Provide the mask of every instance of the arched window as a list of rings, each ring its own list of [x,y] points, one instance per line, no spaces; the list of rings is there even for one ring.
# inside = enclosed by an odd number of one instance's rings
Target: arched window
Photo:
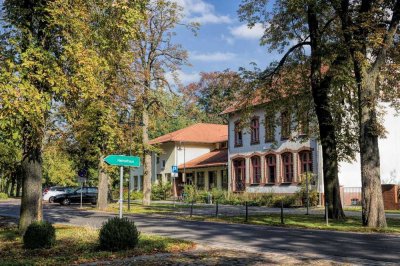
[[[300,174],[308,173],[309,172],[313,172],[312,165],[312,152],[310,151],[301,151],[300,153],[299,151],[300,167]]]
[[[261,181],[261,166],[260,157],[258,156],[253,156],[252,158],[251,156],[251,161],[252,169],[251,173],[252,173],[251,183],[254,184],[259,184]]]
[[[268,155],[264,158],[266,158],[266,173],[267,183],[275,183],[276,181],[276,155],[270,154],[272,155]]]
[[[237,191],[243,191],[245,190],[246,170],[246,165],[245,160],[244,158],[241,158],[233,160],[234,176],[234,190]]]
[[[281,154],[282,160],[282,164],[283,170],[282,168],[283,178],[283,182],[285,183],[289,183],[293,182],[293,154],[289,152],[288,152]]]
[[[251,144],[258,144],[259,142],[259,118],[257,117],[255,117],[251,119],[250,128],[251,126]]]

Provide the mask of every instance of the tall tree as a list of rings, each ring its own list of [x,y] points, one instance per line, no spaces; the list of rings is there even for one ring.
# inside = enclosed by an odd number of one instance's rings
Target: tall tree
[[[353,63],[354,78],[357,85],[357,93],[356,100],[358,109],[359,141],[361,164],[362,194],[362,219],[364,225],[372,227],[386,227],[386,221],[383,203],[380,175],[380,160],[378,139],[383,130],[378,118],[378,104],[383,94],[382,89],[382,84],[389,83],[387,75],[383,76],[384,70],[399,63],[398,52],[400,48],[399,40],[400,8],[400,1],[376,1],[372,0],[350,1],[337,1],[331,0],[332,5],[341,21],[343,38]],[[395,87],[390,89],[395,91]]]
[[[201,121],[205,122],[222,124],[227,122],[226,117],[220,115],[222,111],[224,111],[235,98],[235,93],[240,90],[242,81],[240,75],[232,71],[226,70],[222,72],[204,72],[200,73],[200,81],[187,85],[180,90],[187,100],[188,104],[195,104],[199,110],[203,112],[205,116]]]
[[[143,205],[150,205],[151,189],[151,148],[149,144],[149,124],[150,122],[149,113],[153,107],[161,103],[152,95],[151,91],[160,88],[169,88],[170,86],[165,76],[166,72],[169,71],[174,75],[179,68],[184,64],[186,64],[187,54],[180,45],[173,43],[172,38],[175,34],[173,30],[179,24],[182,17],[182,9],[174,2],[163,0],[156,0],[154,1],[149,1],[143,6],[142,13],[145,19],[137,24],[136,35],[132,42],[133,52],[138,58],[133,65],[134,72],[137,73],[136,80],[137,85],[136,87],[140,92],[140,96],[136,98],[136,103],[140,103],[139,107],[143,123],[142,132],[144,181],[143,179]]]
[[[136,22],[140,19],[139,10],[142,1],[104,1],[82,2],[81,9],[73,11],[64,6],[59,6],[57,17],[67,29],[69,21],[65,19],[65,13],[69,13],[75,17],[82,17],[81,23],[88,26],[85,32],[77,31],[68,32],[71,39],[79,41],[73,51],[82,47],[88,47],[85,56],[87,63],[83,69],[78,65],[74,71],[86,73],[87,83],[75,85],[86,85],[90,94],[84,93],[79,89],[68,95],[68,99],[62,107],[62,111],[67,122],[70,150],[80,157],[81,163],[77,163],[79,168],[89,168],[98,170],[98,182],[99,192],[97,206],[100,210],[105,210],[108,202],[109,188],[109,170],[104,162],[105,155],[117,152],[121,153],[124,132],[119,121],[126,99],[125,91],[127,86],[131,85],[127,76],[133,74],[129,70],[133,55],[130,51],[130,41],[134,38]],[[83,11],[84,15],[76,14]]]
[[[61,89],[62,77],[62,69],[57,65],[55,56],[59,47],[57,42],[58,30],[50,27],[49,14],[48,10],[49,2],[45,1],[18,1],[10,0],[3,3],[4,20],[7,24],[5,29],[7,33],[3,35],[8,45],[3,54],[8,66],[7,73],[2,73],[11,77],[10,84],[2,84],[2,90],[8,97],[2,99],[2,106],[8,106],[11,100],[17,102],[20,109],[8,110],[11,117],[15,117],[18,122],[16,126],[21,134],[23,155],[22,159],[23,179],[21,207],[19,227],[20,231],[24,232],[28,225],[33,221],[42,219],[41,183],[42,179],[42,145],[45,134],[44,130],[48,112],[53,96]],[[7,112],[8,107],[2,111]]]
[[[322,147],[323,161],[324,189],[325,199],[328,205],[328,214],[330,218],[339,219],[344,218],[340,197],[338,174],[337,124],[335,124],[334,116],[331,104],[332,82],[335,69],[343,64],[346,59],[341,57],[337,50],[331,49],[336,46],[332,34],[335,29],[334,25],[335,19],[334,13],[328,4],[318,1],[300,1],[290,0],[276,1],[271,12],[267,0],[243,0],[239,10],[239,16],[248,22],[249,26],[254,26],[257,22],[266,25],[264,35],[261,40],[261,45],[269,45],[269,49],[285,53],[281,60],[266,70],[261,76],[261,80],[266,80],[269,84],[276,83],[276,77],[281,73],[279,80],[288,79],[290,70],[285,70],[285,64],[298,53],[308,55],[301,50],[306,46],[311,47],[311,53],[307,58],[305,62],[309,69],[307,75],[310,75],[308,86],[313,97],[315,113],[318,119],[319,135]],[[289,94],[296,93],[291,86],[283,86],[283,82],[279,81],[277,86],[266,86],[273,90],[268,93],[269,101],[276,93],[276,87],[282,87],[278,90],[285,98]],[[294,83],[303,74],[292,75]]]

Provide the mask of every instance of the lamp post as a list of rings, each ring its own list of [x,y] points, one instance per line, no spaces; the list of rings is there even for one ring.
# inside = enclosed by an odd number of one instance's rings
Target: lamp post
[[[179,143],[178,151],[182,151],[183,150],[183,166],[184,166],[183,169],[182,182],[185,181],[186,183],[186,166],[185,162],[186,164],[185,152],[186,148],[185,150],[185,145],[183,142],[183,149],[182,148],[182,142]],[[178,162],[177,163],[178,165]]]
[[[134,113],[133,120],[131,120],[131,112],[128,110],[126,110],[127,114],[127,121],[125,122],[122,121],[122,116],[119,123],[122,124],[128,125],[130,130],[129,150],[129,154],[130,156],[132,155],[133,135],[133,126],[137,125],[136,124],[135,119],[136,121],[136,113]],[[133,171],[132,167],[129,167],[129,171],[128,190],[128,211],[130,211],[130,203],[131,181],[133,177]],[[142,120],[137,124],[140,126],[144,126],[144,124]]]

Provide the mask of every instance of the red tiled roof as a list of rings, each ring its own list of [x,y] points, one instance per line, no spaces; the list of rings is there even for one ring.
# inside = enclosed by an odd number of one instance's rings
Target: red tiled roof
[[[214,150],[208,153],[194,159],[184,164],[179,165],[178,168],[180,169],[187,168],[185,169],[194,168],[208,167],[215,166],[222,166],[227,164],[228,160],[228,149],[221,149],[219,150]]]
[[[168,142],[180,142],[203,143],[214,143],[223,142],[228,140],[228,125],[213,124],[203,123],[199,123],[173,132],[159,137],[154,139],[149,142],[149,144],[156,144]]]
[[[268,85],[270,91],[274,90],[277,95],[284,98],[294,94],[297,94],[296,90],[304,87],[303,81],[298,75],[295,71],[287,72],[285,71],[279,75],[282,76],[274,79],[272,83]],[[269,91],[265,91],[265,88],[260,88],[255,91],[253,95],[249,95],[248,97],[244,97],[240,102],[239,100],[234,102],[220,114],[227,114],[243,109],[247,107],[253,107],[259,105],[266,104],[272,100],[261,93],[265,94]],[[326,74],[329,70],[329,66],[325,65],[321,67],[321,73]],[[290,74],[292,75],[292,79],[285,79],[285,75],[286,76]],[[297,75],[298,79],[294,79]]]

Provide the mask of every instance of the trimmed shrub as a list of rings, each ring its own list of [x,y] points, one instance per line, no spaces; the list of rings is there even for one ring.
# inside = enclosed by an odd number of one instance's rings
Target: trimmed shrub
[[[281,207],[282,202],[283,200],[283,206],[284,208],[293,207],[295,204],[298,198],[297,195],[293,194],[295,195],[276,196],[273,201],[273,207]]]
[[[8,195],[6,193],[0,192],[0,199],[8,199]]]
[[[56,239],[55,234],[55,229],[51,223],[44,221],[40,222],[34,222],[29,225],[23,237],[24,248],[29,249],[47,248],[51,248],[55,243]]]
[[[115,217],[110,219],[102,225],[99,235],[99,243],[102,250],[116,251],[120,250],[124,250],[136,247],[138,243],[140,234],[137,229],[133,221],[128,220],[126,217],[123,218]]]
[[[161,181],[152,187],[151,196],[152,200],[165,200],[170,197],[172,196],[172,183],[170,182],[163,182]]]

